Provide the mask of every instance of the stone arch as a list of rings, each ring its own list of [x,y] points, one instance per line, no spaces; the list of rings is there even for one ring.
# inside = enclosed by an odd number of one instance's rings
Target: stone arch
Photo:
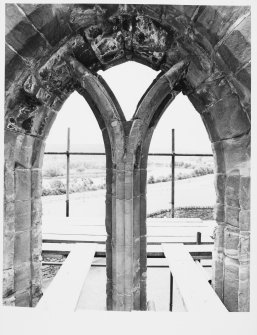
[[[73,67],[71,59],[81,63],[91,81],[92,87],[99,88],[98,94],[105,94],[115,115],[112,128],[113,119],[106,118],[108,126],[103,133],[110,154],[118,158],[108,162],[112,170],[106,178],[113,178],[114,171],[116,180],[109,193],[109,201],[116,191],[120,192],[116,199],[124,220],[131,223],[131,218],[126,218],[126,210],[131,204],[126,199],[125,185],[132,182],[130,176],[123,173],[128,153],[123,151],[137,126],[138,120],[125,121],[114,96],[100,77],[95,76],[96,72],[129,60],[135,60],[162,72],[160,77],[183,59],[189,63],[186,74],[177,82],[173,93],[180,91],[187,95],[201,116],[211,139],[216,165],[216,175],[215,184],[217,193],[216,216],[218,227],[216,232],[214,262],[214,288],[229,310],[249,311],[249,289],[250,173],[250,7],[229,7],[199,6],[123,5],[65,4],[44,5],[6,4],[6,76],[5,195],[5,214],[4,237],[5,249],[9,251],[4,254],[4,297],[7,304],[22,305],[40,296],[40,197],[40,166],[43,154],[44,141],[58,110],[67,96],[76,88],[87,98],[96,114],[101,111],[92,97],[94,88],[90,93],[74,80],[74,74],[80,66]],[[112,287],[118,288],[112,280],[118,273],[113,267],[109,274],[108,309],[145,309],[144,289],[134,290],[135,304],[130,293],[127,300],[118,300],[119,292],[113,292]],[[146,164],[148,147],[154,125],[171,99],[167,98],[162,103],[150,128],[145,135],[144,145],[134,153],[138,155],[141,169]],[[115,137],[124,139],[123,150],[116,150]],[[152,84],[142,98],[138,110],[142,105],[155,84]],[[124,283],[119,282],[122,292],[131,286],[124,277]],[[23,184],[30,185],[25,193],[18,190]],[[18,264],[22,264],[32,276],[28,277]],[[117,259],[111,259],[111,265],[116,266]],[[143,187],[146,179],[142,174],[141,178]],[[22,250],[26,240],[32,241]],[[113,227],[113,213],[107,213],[111,218]],[[130,184],[128,193],[133,190]]]

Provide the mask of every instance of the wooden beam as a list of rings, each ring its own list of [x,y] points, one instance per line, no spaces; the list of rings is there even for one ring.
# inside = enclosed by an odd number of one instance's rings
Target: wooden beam
[[[185,308],[189,312],[227,312],[227,310],[206,279],[199,268],[195,263],[183,244],[162,244],[165,255],[168,261],[169,267],[183,300]]]

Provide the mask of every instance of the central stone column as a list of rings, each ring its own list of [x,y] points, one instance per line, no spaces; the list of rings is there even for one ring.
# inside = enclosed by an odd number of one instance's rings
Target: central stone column
[[[137,131],[138,136],[132,137],[128,135],[132,126],[135,127],[139,120],[123,122],[126,139],[124,143],[123,153],[119,150],[115,150],[114,155],[115,164],[114,162],[112,168],[107,170],[107,178],[112,180],[111,185],[107,190],[107,208],[106,224],[108,236],[106,246],[107,262],[107,310],[122,310],[126,311],[135,310],[146,310],[146,203],[146,169],[140,169],[137,155],[140,150],[140,144],[136,153],[131,146],[131,142],[137,143],[140,136],[140,130]],[[108,269],[112,268],[111,273]],[[115,128],[115,121],[113,125]]]

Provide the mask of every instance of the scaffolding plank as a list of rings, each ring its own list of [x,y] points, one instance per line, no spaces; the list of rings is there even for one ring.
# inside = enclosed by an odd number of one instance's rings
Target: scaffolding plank
[[[62,265],[51,283],[38,303],[37,309],[48,311],[75,311],[77,304],[85,279],[90,268],[95,254],[96,246],[95,244],[80,244],[78,245],[74,244],[67,258]]]
[[[188,312],[227,312],[227,310],[204,276],[200,268],[196,265],[194,261],[183,244],[162,244],[163,249],[169,265],[170,270],[181,294],[185,307]]]

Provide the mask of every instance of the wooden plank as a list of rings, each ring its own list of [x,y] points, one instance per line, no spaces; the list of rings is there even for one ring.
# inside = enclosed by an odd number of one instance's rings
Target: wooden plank
[[[162,244],[163,249],[169,265],[170,270],[181,294],[185,306],[188,312],[227,312],[227,310],[205,278],[202,274],[201,271],[195,263],[183,244]]]
[[[106,241],[106,236],[98,236],[82,235],[78,235],[48,234],[43,234],[43,242],[50,243],[97,243],[104,244]],[[154,237],[148,236],[147,239],[147,244],[174,243],[196,244],[196,236],[155,236]],[[213,239],[207,235],[202,235],[202,243],[213,244]]]
[[[96,248],[96,244],[81,244],[79,245],[74,245],[71,250],[67,258],[59,270],[37,305],[37,309],[50,311],[74,311],[76,307],[86,276],[91,266],[94,256]]]
[[[104,222],[104,218],[88,218],[86,219],[82,217],[57,217],[43,216],[43,226],[48,226],[52,227],[56,225],[66,225],[91,226],[100,226],[104,227],[105,226]],[[207,226],[211,223],[212,224],[216,222],[214,220],[210,221],[204,221],[198,218],[147,218],[147,226],[165,226],[169,225],[174,226],[178,225],[179,226]]]
[[[148,227],[147,232],[147,237],[153,237],[155,236],[159,237],[166,236],[164,237],[173,236],[171,237],[180,236],[192,236],[196,237],[197,232],[201,232],[203,234],[208,234],[210,237],[214,232],[208,227],[201,228],[199,227],[158,227]],[[99,227],[85,226],[87,227],[77,226],[64,227],[56,226],[58,227],[43,228],[43,234],[74,235],[100,236],[107,236],[106,231],[104,227]]]

